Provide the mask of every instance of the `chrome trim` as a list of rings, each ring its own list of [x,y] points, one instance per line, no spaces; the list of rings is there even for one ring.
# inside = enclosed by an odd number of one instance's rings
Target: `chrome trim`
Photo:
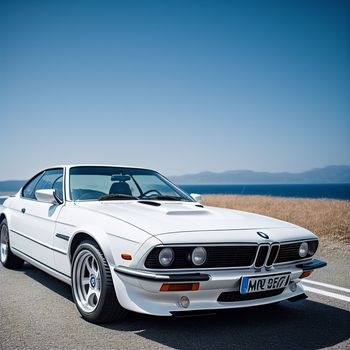
[[[313,257],[310,257],[308,258],[296,260],[285,262],[279,263],[275,263],[274,266],[278,266],[287,265],[299,263],[305,262],[313,259],[311,258]]]
[[[266,256],[263,266],[264,267],[266,267],[266,264],[268,259],[270,255],[271,249],[272,244],[269,244],[268,247],[269,248],[267,253]]]
[[[298,243],[315,241],[319,241],[319,239],[315,238],[306,238],[304,239],[293,240],[287,241],[279,242],[281,246],[282,245],[294,243]]]
[[[170,280],[169,276],[165,275],[161,275],[154,273],[138,270],[133,270],[129,268],[120,266],[118,266],[114,268],[115,271],[119,273],[130,275],[134,277],[136,277],[150,279],[162,281],[168,281]]]
[[[114,268],[117,273],[131,277],[162,282],[180,282],[207,281],[212,277],[208,274],[194,273],[187,273],[183,274],[179,273],[167,274],[158,274],[145,271],[141,270],[137,270],[122,266],[118,266]]]
[[[185,246],[189,247],[206,246],[218,246],[222,245],[227,246],[256,246],[260,244],[252,242],[251,243],[247,242],[241,242],[243,243],[237,242],[238,243],[226,242],[221,242],[219,243],[189,243],[191,244],[186,243],[166,244],[160,244],[153,247],[152,250],[153,248],[162,247],[181,247]]]

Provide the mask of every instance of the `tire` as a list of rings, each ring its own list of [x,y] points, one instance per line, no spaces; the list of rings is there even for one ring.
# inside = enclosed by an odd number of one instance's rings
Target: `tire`
[[[98,324],[121,320],[125,318],[128,312],[119,303],[115,291],[109,266],[101,250],[94,240],[83,240],[76,250],[73,257],[71,274],[72,278],[72,292],[75,304],[79,312],[84,319],[92,323]]]
[[[10,246],[9,231],[6,218],[0,224],[0,260],[3,266],[9,269],[19,269],[23,267],[24,261],[20,258],[13,254]]]

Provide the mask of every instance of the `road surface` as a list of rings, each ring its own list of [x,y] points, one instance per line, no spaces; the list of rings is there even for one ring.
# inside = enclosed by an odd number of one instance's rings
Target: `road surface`
[[[306,287],[318,293],[309,292],[309,299],[298,303],[284,302],[276,306],[236,310],[201,317],[169,318],[148,316],[131,313],[124,322],[100,326],[87,323],[79,316],[71,297],[70,287],[28,264],[20,271],[9,271],[0,266],[0,349],[28,348],[33,349],[162,349],[169,348],[186,349],[293,349],[350,348],[350,292],[348,285],[349,270],[344,268],[345,264],[336,266],[332,264],[326,271],[314,274],[313,281],[305,283]],[[340,272],[333,277],[335,269]],[[330,283],[328,276],[333,276]]]

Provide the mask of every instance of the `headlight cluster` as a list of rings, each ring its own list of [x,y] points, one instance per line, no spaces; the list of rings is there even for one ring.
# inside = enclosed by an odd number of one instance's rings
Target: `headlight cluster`
[[[161,250],[159,254],[159,262],[162,266],[167,267],[171,265],[174,260],[174,252],[172,248],[165,248]]]
[[[306,257],[308,253],[308,244],[307,242],[303,242],[303,244],[302,242],[299,248],[299,256],[302,258]]]
[[[299,251],[298,252],[300,257],[303,258],[311,256],[315,254],[317,247],[317,242],[316,244],[314,240],[313,242],[302,242],[299,247]]]
[[[207,252],[205,248],[203,247],[195,247],[192,251],[188,256],[188,259],[193,265],[198,267],[203,265],[206,262],[207,258]],[[159,253],[158,259],[160,264],[164,267],[170,267],[173,262],[175,258],[174,250],[171,248],[163,248]]]

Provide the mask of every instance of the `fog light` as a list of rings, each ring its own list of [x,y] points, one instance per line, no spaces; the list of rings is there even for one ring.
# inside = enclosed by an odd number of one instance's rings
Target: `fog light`
[[[307,242],[303,242],[303,244],[302,242],[299,248],[299,256],[302,258],[306,257],[308,253],[309,247],[308,249],[308,244]]]
[[[188,308],[190,304],[189,298],[185,296],[182,296],[180,299],[179,303],[181,307],[186,308]]]
[[[291,282],[289,285],[290,290],[293,292],[295,292],[297,288],[297,283],[295,282]]]

